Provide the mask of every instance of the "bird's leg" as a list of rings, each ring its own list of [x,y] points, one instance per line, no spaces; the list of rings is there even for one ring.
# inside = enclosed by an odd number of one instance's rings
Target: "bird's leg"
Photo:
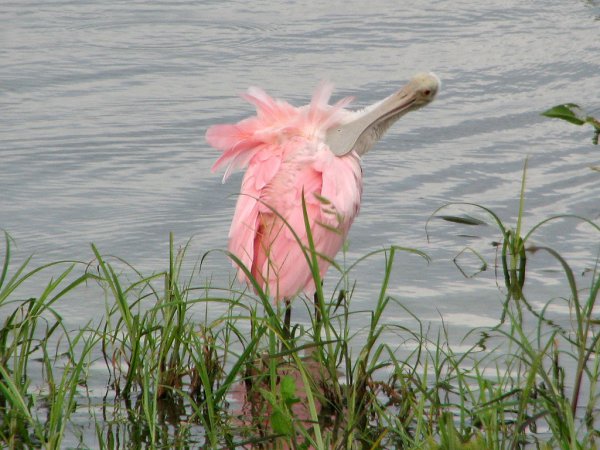
[[[286,298],[284,298],[285,306],[284,324],[284,328],[283,330],[285,339],[289,339],[290,337],[290,333],[291,311],[291,303],[290,299]]]

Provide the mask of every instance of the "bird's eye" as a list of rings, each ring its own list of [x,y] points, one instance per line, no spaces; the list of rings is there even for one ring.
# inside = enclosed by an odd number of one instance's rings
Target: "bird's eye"
[[[423,93],[425,96],[429,96],[431,93],[432,92],[428,89],[426,90],[424,90]]]

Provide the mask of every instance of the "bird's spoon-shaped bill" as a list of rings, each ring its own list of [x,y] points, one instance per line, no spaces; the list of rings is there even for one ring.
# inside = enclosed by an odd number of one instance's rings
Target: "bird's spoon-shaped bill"
[[[376,135],[381,135],[391,124],[408,112],[422,107],[432,102],[440,88],[441,83],[438,77],[432,73],[421,73],[414,76],[410,82],[400,90],[369,108],[357,113],[350,121],[331,128],[327,131],[325,142],[336,156],[342,156],[356,149],[360,156],[364,154],[373,144],[369,138],[369,130],[373,130]],[[381,132],[376,131],[381,127]]]

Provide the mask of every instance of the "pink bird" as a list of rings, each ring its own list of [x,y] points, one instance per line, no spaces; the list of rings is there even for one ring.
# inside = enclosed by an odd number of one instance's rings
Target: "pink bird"
[[[347,97],[330,106],[329,101],[333,88],[331,84],[323,83],[317,89],[309,105],[297,108],[284,101],[274,99],[258,88],[250,88],[242,97],[257,107],[257,115],[236,123],[211,126],[206,133],[207,143],[223,152],[212,168],[213,172],[226,166],[223,183],[234,170],[247,167],[230,230],[228,248],[247,268],[262,288],[277,301],[284,298],[289,309],[289,301],[301,292],[312,294],[315,289],[313,277],[304,253],[308,245],[302,205],[303,194],[322,278],[342,245],[360,208],[362,185],[361,157],[375,144],[392,124],[406,113],[426,105],[433,100],[440,87],[440,80],[433,73],[423,73],[415,76],[405,87],[383,100],[363,110],[354,112],[344,109],[352,100]],[[238,267],[238,278],[252,286],[244,271]]]

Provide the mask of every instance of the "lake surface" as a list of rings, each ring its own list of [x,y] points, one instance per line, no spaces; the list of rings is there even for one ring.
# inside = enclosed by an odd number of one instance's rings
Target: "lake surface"
[[[398,252],[389,291],[420,319],[436,326],[443,320],[456,342],[472,327],[497,324],[505,294],[493,243],[501,238],[492,220],[477,208],[453,207],[442,214],[467,214],[487,221],[487,226],[465,226],[432,219],[426,235],[425,224],[437,208],[452,202],[472,202],[491,208],[508,226],[515,227],[524,161],[529,158],[524,223],[526,231],[544,218],[565,214],[583,216],[598,223],[600,216],[600,173],[589,168],[600,165],[600,147],[591,144],[591,130],[540,116],[541,112],[559,103],[574,102],[600,117],[600,1],[496,1],[411,2],[407,7],[391,1],[301,2],[186,1],[170,2],[36,2],[25,0],[0,4],[0,226],[16,240],[13,269],[33,253],[33,266],[62,259],[92,261],[91,242],[104,254],[121,256],[144,274],[162,271],[168,266],[169,231],[179,246],[194,238],[187,254],[191,265],[210,249],[224,249],[242,174],[235,174],[226,185],[209,169],[220,154],[205,143],[204,133],[211,124],[237,121],[254,113],[252,108],[237,95],[253,84],[296,105],[307,104],[319,80],[332,80],[337,88],[333,99],[354,95],[356,107],[364,107],[394,92],[417,71],[434,71],[443,81],[442,91],[432,106],[403,118],[364,159],[365,185],[361,212],[351,231],[345,259],[347,266],[369,252],[395,245],[426,251],[432,262],[407,253]],[[580,288],[588,287],[599,250],[600,235],[580,220],[564,220],[548,223],[531,240],[556,249],[572,264]],[[561,269],[549,255],[539,251],[529,259],[526,295],[535,309],[568,292]],[[381,283],[384,261],[382,254],[362,262],[349,278],[356,281],[353,308],[368,310],[374,306]],[[67,324],[77,327],[105,314],[104,297],[93,289],[80,289],[78,297],[55,305]],[[205,262],[197,284],[209,278],[215,286],[227,286],[234,274],[227,259],[216,252]],[[566,324],[571,319],[565,302],[558,301],[548,310],[553,319]],[[390,307],[386,319],[409,325],[413,319],[399,308]],[[105,369],[99,368],[98,386],[89,386],[90,395],[103,396]],[[40,294],[42,284],[30,284],[21,291],[23,297]],[[331,273],[324,286],[329,296],[337,278]],[[480,261],[471,249],[482,254],[489,266],[479,274]]]
[[[237,95],[253,84],[296,105],[306,104],[319,80],[328,79],[336,84],[335,100],[352,94],[361,108],[391,94],[418,71],[434,71],[443,81],[442,91],[432,106],[403,118],[364,159],[365,186],[361,213],[350,232],[347,264],[371,251],[395,245],[420,249],[432,257],[429,264],[414,255],[398,253],[390,291],[423,321],[444,322],[460,336],[472,326],[495,324],[501,311],[503,279],[494,273],[495,250],[491,243],[501,238],[489,217],[473,208],[448,209],[445,214],[465,213],[485,220],[491,225],[471,227],[432,220],[426,236],[425,224],[436,208],[451,202],[473,202],[493,209],[508,226],[515,226],[523,164],[529,156],[524,230],[553,215],[574,214],[599,222],[600,214],[600,173],[589,168],[600,164],[600,148],[591,144],[591,130],[540,116],[540,112],[560,103],[575,102],[600,117],[600,1],[492,1],[416,2],[400,7],[397,2],[372,0],[366,8],[364,2],[244,2],[240,1],[168,2],[3,2],[0,6],[0,226],[16,240],[15,259],[19,262],[34,253],[34,265],[61,259],[92,260],[91,241],[105,254],[118,255],[146,274],[167,268],[169,231],[179,245],[194,237],[188,254],[193,262],[210,249],[224,249],[242,174],[221,185],[221,175],[209,171],[219,154],[204,141],[205,130],[212,124],[237,121],[254,113],[252,108]],[[531,242],[556,248],[573,265],[580,287],[587,287],[596,260],[600,239],[591,227],[574,220],[562,220],[544,226]],[[541,306],[553,297],[568,294],[559,265],[545,253],[532,256],[526,293],[533,305]],[[383,256],[364,261],[352,275],[356,279],[355,306],[366,310],[372,306],[382,278]],[[104,298],[91,295],[57,307],[72,324],[83,323],[104,312]],[[483,253],[489,270],[466,279],[452,261],[466,246]],[[203,276],[222,286],[234,275],[227,259],[215,253],[203,268]],[[480,264],[469,250],[458,259],[463,269],[472,275]],[[411,320],[399,309],[390,313],[389,320]],[[568,321],[568,308],[556,308],[555,315]]]

